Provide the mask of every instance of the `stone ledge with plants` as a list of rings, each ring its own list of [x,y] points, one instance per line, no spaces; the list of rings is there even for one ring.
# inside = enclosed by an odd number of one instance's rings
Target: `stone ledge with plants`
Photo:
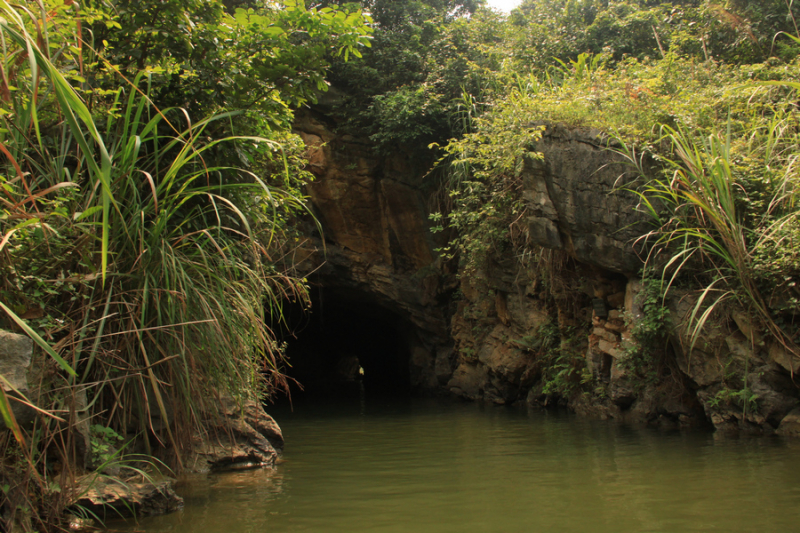
[[[644,37],[625,53],[618,42],[598,40],[562,56],[550,67],[545,57],[523,57],[521,44],[538,30],[545,46],[571,47],[528,19],[547,16],[576,25],[575,40],[587,39],[600,20],[553,6],[541,8],[530,1],[508,18],[515,27],[487,49],[515,60],[482,72],[493,79],[480,93],[461,97],[474,102],[463,132],[443,148],[440,166],[448,175],[444,189],[450,197],[431,218],[434,229],[452,236],[441,252],[457,265],[463,298],[453,319],[457,371],[447,386],[457,394],[500,402],[561,403],[586,414],[625,419],[640,419],[665,428],[710,423],[720,430],[797,435],[797,409],[800,399],[793,377],[800,361],[795,320],[797,200],[797,36],[793,7],[783,6],[785,23],[768,35],[752,33],[762,13],[748,12],[752,26],[707,7],[675,7],[664,25],[653,24],[650,45]],[[702,47],[689,51],[682,18],[702,14],[718,29],[697,38]],[[499,364],[500,345],[514,351],[521,368]],[[632,6],[623,18],[648,12]],[[627,285],[626,306],[615,300]],[[498,291],[510,313],[500,311]],[[728,30],[742,39],[720,38]],[[605,309],[597,316],[594,301]],[[620,285],[610,292],[601,287]]]

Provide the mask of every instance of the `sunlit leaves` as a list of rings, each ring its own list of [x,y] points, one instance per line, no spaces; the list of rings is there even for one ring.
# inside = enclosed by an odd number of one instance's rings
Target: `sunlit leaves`
[[[118,0],[113,4],[121,29],[112,31],[101,25],[94,27],[105,44],[102,50],[111,62],[126,71],[146,70],[162,76],[155,79],[153,98],[163,106],[176,105],[187,108],[194,114],[204,114],[223,108],[260,108],[263,113],[281,118],[282,125],[288,126],[290,118],[285,105],[296,106],[315,98],[318,93],[328,89],[324,81],[330,59],[335,56],[360,56],[359,49],[370,46],[368,19],[359,9],[306,9],[302,2],[286,2],[282,5],[258,3],[226,13],[220,1],[176,0],[134,2],[135,6],[127,0]]]
[[[457,235],[444,251],[445,257],[459,256],[463,273],[473,273],[484,265],[490,254],[501,251],[511,243],[511,226],[520,216],[523,210],[521,173],[529,160],[542,157],[533,149],[544,128],[530,122],[530,115],[518,93],[513,92],[506,102],[495,107],[474,121],[473,131],[466,133],[461,139],[452,139],[444,149],[445,155],[439,163],[448,173],[447,192],[450,198],[448,213],[434,215],[433,219],[441,228],[448,227],[456,230]]]

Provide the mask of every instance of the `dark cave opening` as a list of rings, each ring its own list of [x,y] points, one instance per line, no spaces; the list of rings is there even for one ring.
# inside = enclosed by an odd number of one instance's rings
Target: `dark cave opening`
[[[303,310],[299,305],[291,304],[286,310],[286,323],[282,328],[282,338],[287,344],[286,354],[290,365],[285,372],[290,378],[291,399],[304,396],[347,396],[365,393],[371,395],[407,395],[410,391],[409,363],[410,351],[408,336],[410,330],[407,321],[394,312],[375,302],[369,295],[351,291],[317,287],[312,290],[311,310]]]

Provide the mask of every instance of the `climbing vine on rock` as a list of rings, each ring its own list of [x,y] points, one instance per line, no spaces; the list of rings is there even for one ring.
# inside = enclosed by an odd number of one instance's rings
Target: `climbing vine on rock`
[[[438,163],[446,169],[447,179],[446,187],[447,198],[442,210],[430,216],[435,224],[434,231],[442,231],[447,228],[454,230],[457,236],[440,251],[447,260],[458,256],[463,275],[474,275],[485,262],[489,254],[502,252],[515,253],[511,248],[512,227],[522,219],[525,209],[521,194],[523,170],[531,159],[540,159],[542,155],[534,151],[534,145],[540,138],[545,127],[531,124],[519,93],[512,92],[508,105],[493,109],[487,116],[475,118],[475,131],[465,134],[461,139],[453,139],[443,149],[444,155]]]

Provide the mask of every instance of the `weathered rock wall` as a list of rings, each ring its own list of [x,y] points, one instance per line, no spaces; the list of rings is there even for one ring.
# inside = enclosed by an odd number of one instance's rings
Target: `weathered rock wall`
[[[549,126],[534,149],[543,155],[543,159],[529,161],[524,172],[524,198],[527,204],[529,238],[534,244],[547,249],[564,250],[577,261],[615,272],[636,275],[641,268],[643,262],[634,249],[635,242],[646,230],[641,213],[636,209],[638,197],[624,188],[634,179],[631,166],[609,146],[609,140],[596,130],[566,128],[562,126]]]
[[[294,126],[308,146],[309,168],[316,178],[307,191],[313,211],[323,228],[324,240],[312,230],[307,241],[296,253],[300,270],[309,275],[313,283],[325,287],[328,292],[356,304],[360,301],[385,308],[407,324],[404,329],[410,349],[412,386],[429,390],[438,386],[434,368],[436,359],[451,354],[447,307],[442,296],[448,291],[434,250],[435,246],[427,221],[431,183],[424,177],[432,160],[401,151],[388,156],[376,156],[366,142],[349,136],[337,137],[321,115],[307,112],[299,115]]]
[[[632,170],[599,132],[549,126],[535,149],[545,157],[527,162],[523,174],[527,254],[492,257],[477,275],[457,279],[438,258],[426,218],[435,188],[424,180],[431,159],[403,152],[377,157],[365,141],[333,134],[323,116],[306,113],[299,116],[296,127],[307,143],[315,181],[307,191],[324,230],[326,253],[319,237],[312,237],[302,251],[304,271],[314,272],[313,282],[390,309],[409,323],[413,384],[421,390],[442,391],[471,399],[504,403],[565,404],[586,415],[635,420],[668,427],[710,423],[725,429],[772,432],[785,420],[781,433],[791,433],[790,422],[800,418],[791,358],[778,346],[750,337],[732,310],[717,319],[702,348],[689,349],[684,326],[677,326],[660,346],[639,348],[630,330],[652,318],[644,315],[638,279],[644,251],[637,246],[648,225],[637,208],[638,196],[623,189],[632,184]],[[668,305],[676,324],[686,323],[690,295],[674,293]],[[759,397],[747,411],[739,400],[745,388]],[[739,372],[748,382],[735,383],[729,370],[746,362]]]

